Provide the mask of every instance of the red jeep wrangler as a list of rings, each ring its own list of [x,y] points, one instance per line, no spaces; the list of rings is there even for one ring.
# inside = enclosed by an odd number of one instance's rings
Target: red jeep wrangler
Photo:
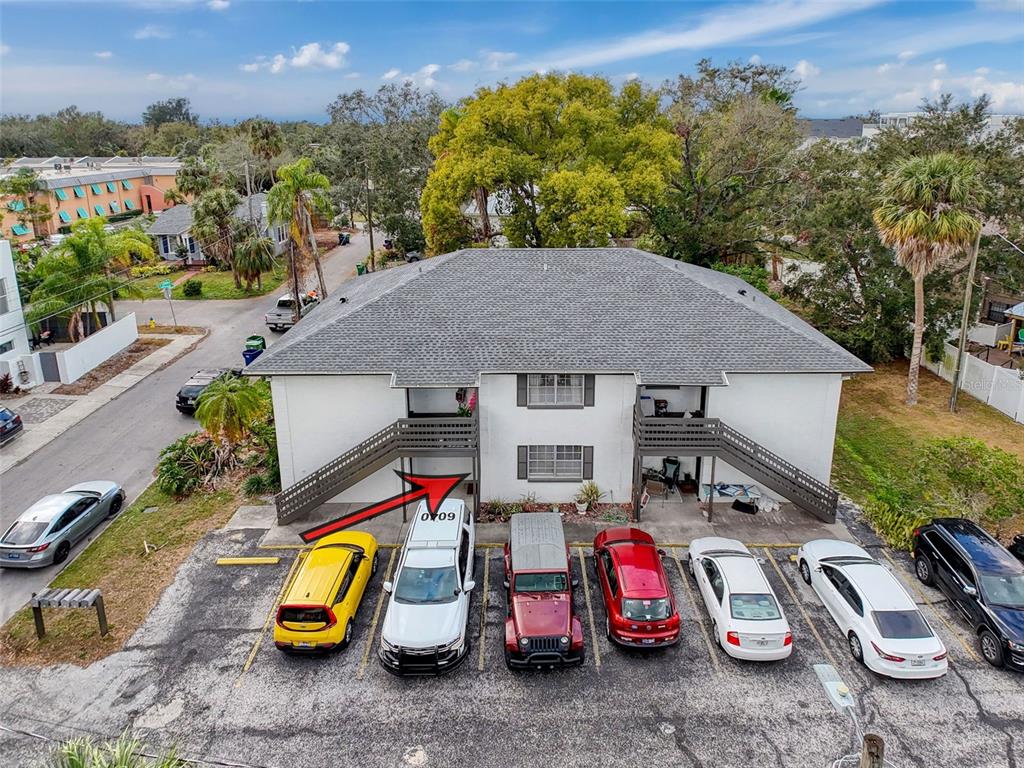
[[[582,664],[585,656],[582,623],[574,613],[572,588],[579,585],[572,578],[567,547],[565,543],[560,515],[556,513],[521,513],[512,516],[510,541],[505,545],[504,556],[508,614],[505,627],[505,659],[509,669]]]

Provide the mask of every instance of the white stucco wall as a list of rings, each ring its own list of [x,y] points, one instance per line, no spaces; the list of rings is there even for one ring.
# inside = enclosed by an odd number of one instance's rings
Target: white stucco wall
[[[517,479],[517,445],[569,444],[594,446],[594,479],[607,495],[604,502],[629,502],[632,479],[632,423],[637,384],[633,375],[597,375],[595,379],[595,406],[573,409],[533,409],[517,406],[516,376],[511,374],[489,374],[481,377],[479,408],[481,436],[481,499],[517,500],[523,495],[534,494],[540,502],[570,502],[580,486],[575,482],[532,482]]]
[[[826,484],[830,479],[836,422],[842,383],[841,374],[728,374],[729,386],[708,388],[707,416],[717,418]],[[744,475],[720,460],[716,468],[716,482],[753,482]],[[702,482],[709,482],[711,461],[702,462]]]
[[[71,347],[55,353],[61,383],[72,383],[107,360],[114,355],[130,346],[138,337],[138,330],[135,313],[130,313],[79,342]]]
[[[3,240],[0,243],[0,289],[3,293],[3,299],[0,299],[0,309],[6,307],[6,311],[0,313],[0,347],[10,344],[12,348],[6,352],[0,352],[0,375],[10,373],[14,385],[25,387],[41,383],[42,376],[37,357],[31,353],[18,287],[12,253],[9,241]],[[20,375],[22,366],[27,375],[25,379]]]
[[[271,381],[283,488],[301,479],[406,414],[405,389],[390,388],[390,375],[364,375],[360,376],[274,376]],[[334,498],[333,502],[373,502],[400,492],[400,482],[389,467],[368,477]],[[400,469],[397,460],[392,468]]]

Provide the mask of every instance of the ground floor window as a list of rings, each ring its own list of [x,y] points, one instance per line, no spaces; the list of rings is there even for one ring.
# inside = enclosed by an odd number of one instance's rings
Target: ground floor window
[[[527,478],[531,480],[580,480],[583,476],[583,447],[578,445],[530,445],[528,449]]]

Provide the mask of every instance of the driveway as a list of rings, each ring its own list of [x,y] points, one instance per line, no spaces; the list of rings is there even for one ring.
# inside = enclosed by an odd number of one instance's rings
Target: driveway
[[[269,331],[263,323],[264,313],[276,303],[277,294],[244,300],[220,300],[174,301],[174,311],[179,324],[209,327],[211,333],[195,350],[153,374],[95,412],[18,465],[0,475],[0,530],[4,530],[16,517],[43,494],[56,492],[85,479],[112,479],[121,483],[131,501],[150,483],[160,450],[178,437],[197,428],[195,421],[174,409],[174,397],[184,381],[198,368],[242,366],[241,351],[246,336],[253,334],[265,335],[269,345],[282,336]],[[58,572],[55,568],[32,572],[0,570],[0,623],[5,621]],[[353,275],[355,264],[368,256],[368,240],[357,235],[349,246],[333,249],[324,260],[325,278],[329,292]],[[118,302],[118,316],[133,310],[142,324],[152,317],[160,324],[171,324],[171,315],[167,300]],[[99,528],[86,541],[92,540],[103,528]]]

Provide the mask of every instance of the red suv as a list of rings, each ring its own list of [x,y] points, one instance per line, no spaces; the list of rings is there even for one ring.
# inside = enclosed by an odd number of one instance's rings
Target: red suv
[[[578,585],[572,578],[560,515],[556,513],[521,513],[512,516],[510,541],[505,545],[504,558],[508,613],[505,628],[505,660],[509,669],[582,664],[585,656],[582,623],[574,613],[572,589]]]
[[[597,535],[594,542],[595,562],[606,610],[606,631],[610,640],[629,647],[661,647],[675,644],[679,637],[680,620],[666,575],[661,564],[661,553],[650,534],[631,527],[608,528]]]

